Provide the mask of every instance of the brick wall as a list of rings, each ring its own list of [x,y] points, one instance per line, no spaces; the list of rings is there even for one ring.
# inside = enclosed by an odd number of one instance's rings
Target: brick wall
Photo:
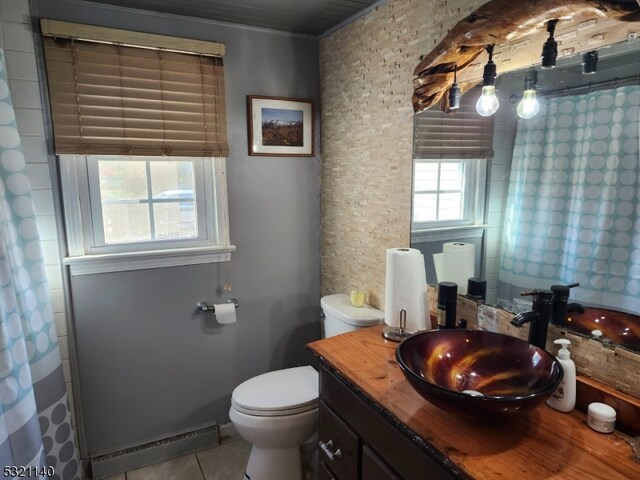
[[[413,71],[421,55],[429,52],[456,23],[486,1],[480,0],[390,0],[357,20],[321,40],[320,47],[320,63],[322,110],[321,225],[322,295],[345,292],[357,287],[369,291],[371,305],[383,309],[385,274],[385,252],[388,248],[409,246],[410,240],[413,110],[411,104]]]

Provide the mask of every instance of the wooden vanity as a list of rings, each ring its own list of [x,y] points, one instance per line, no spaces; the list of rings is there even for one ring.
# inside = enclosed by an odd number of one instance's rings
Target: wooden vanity
[[[577,411],[567,414],[558,412],[545,405],[529,413],[499,421],[475,422],[457,417],[428,403],[407,382],[395,361],[396,343],[382,339],[380,325],[310,343],[308,347],[320,360],[320,441],[324,445],[320,454],[320,479],[349,480],[427,479],[431,480],[463,478],[486,479],[605,479],[640,479],[640,463],[634,462],[628,437],[617,431],[608,435],[598,433],[587,427],[585,415]]]

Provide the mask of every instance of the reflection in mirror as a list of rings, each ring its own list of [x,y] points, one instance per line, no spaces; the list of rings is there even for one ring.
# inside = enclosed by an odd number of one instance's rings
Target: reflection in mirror
[[[479,180],[487,188],[474,191],[480,214],[467,224],[435,229],[416,220],[427,216],[422,203],[414,202],[412,233],[412,246],[426,254],[428,283],[437,283],[431,254],[442,251],[442,243],[453,241],[475,242],[477,246],[476,274],[487,278],[487,301],[513,311],[521,311],[531,308],[519,295],[522,291],[578,282],[579,286],[571,290],[571,302],[607,310],[569,308],[567,327],[589,336],[594,332],[606,341],[633,346],[640,345],[640,322],[638,317],[616,315],[609,310],[640,313],[640,191],[639,130],[640,80],[637,67],[640,61],[640,48],[635,44],[621,44],[599,50],[596,63],[593,54],[561,60],[555,69],[537,71],[537,94],[541,110],[530,119],[519,119],[516,110],[526,84],[531,85],[532,72],[526,69],[499,76],[496,85],[501,106],[492,119],[492,153],[486,167],[486,178]],[[463,98],[463,104],[475,102],[478,93],[470,91]],[[416,116],[415,145],[418,152],[420,117]],[[456,146],[456,134],[449,131],[452,148]],[[477,183],[478,179],[465,176],[463,183]],[[415,168],[414,188],[419,177]]]
[[[462,99],[460,107],[454,114],[445,114],[434,108],[416,115],[414,125],[414,159],[412,229],[412,246],[420,250],[425,258],[428,283],[437,283],[433,255],[442,252],[444,243],[463,242],[474,246],[476,255],[473,267],[474,274],[480,273],[484,217],[488,161],[493,157],[493,117],[480,117],[474,108],[481,89],[476,88],[466,94]],[[459,291],[464,291],[465,285],[459,285]]]

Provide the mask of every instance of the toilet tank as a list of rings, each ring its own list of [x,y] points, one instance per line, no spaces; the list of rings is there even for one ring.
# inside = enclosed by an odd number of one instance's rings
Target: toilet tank
[[[350,300],[350,296],[345,294],[333,294],[321,298],[321,305],[324,315],[324,336],[329,337],[382,323],[384,320],[384,313],[377,309],[368,305],[359,308],[351,305]]]

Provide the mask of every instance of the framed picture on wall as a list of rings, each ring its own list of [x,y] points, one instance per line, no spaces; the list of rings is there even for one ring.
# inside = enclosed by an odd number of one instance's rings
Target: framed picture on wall
[[[248,137],[249,155],[266,156],[314,156],[314,146],[313,103],[308,100],[281,97],[247,96]]]

